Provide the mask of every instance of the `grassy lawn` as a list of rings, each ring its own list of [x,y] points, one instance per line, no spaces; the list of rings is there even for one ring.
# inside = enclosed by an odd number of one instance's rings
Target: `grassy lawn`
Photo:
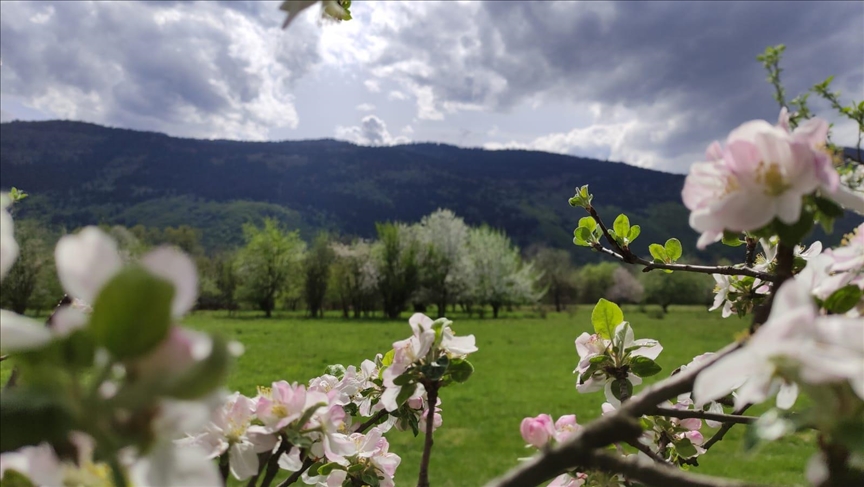
[[[431,467],[434,486],[477,486],[506,471],[528,453],[518,431],[521,418],[547,412],[554,417],[575,412],[580,424],[599,416],[603,393],[584,395],[576,392],[573,370],[578,362],[573,340],[584,331],[590,331],[590,306],[583,306],[574,312],[549,315],[544,319],[527,314],[512,313],[494,321],[455,317],[455,329],[459,335],[475,334],[480,351],[471,358],[477,370],[469,382],[442,390],[443,425],[436,434]],[[250,312],[229,319],[224,312],[200,312],[186,318],[187,325],[240,340],[246,348],[229,379],[229,388],[254,396],[256,387],[281,379],[303,382],[320,374],[329,363],[356,364],[390,348],[392,343],[411,334],[406,319],[396,322],[371,319],[346,321],[336,315],[319,321],[288,314],[266,320]],[[745,427],[737,425],[723,442],[718,443],[701,461],[696,471],[782,486],[805,485],[804,466],[812,451],[813,438],[804,433],[745,454],[740,441]],[[664,369],[661,378],[699,353],[720,349],[748,324],[733,317],[726,320],[697,308],[674,308],[665,319],[651,318],[635,309],[625,309],[625,316],[635,328],[636,338],[657,338],[665,348],[657,361]],[[403,458],[397,474],[397,485],[412,485],[416,479],[423,438],[394,430],[388,435],[392,450]]]

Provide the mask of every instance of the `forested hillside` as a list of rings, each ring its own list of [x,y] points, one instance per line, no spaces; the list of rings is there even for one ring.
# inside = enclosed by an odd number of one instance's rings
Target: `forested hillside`
[[[535,243],[571,249],[572,230],[583,213],[567,204],[575,186],[589,183],[601,214],[610,221],[622,210],[643,229],[635,248],[647,255],[647,245],[675,235],[694,256],[695,233],[687,227],[687,212],[679,201],[684,176],[637,168],[628,165],[548,153],[516,150],[491,151],[434,144],[414,144],[391,147],[365,147],[332,140],[269,142],[181,139],[156,133],[110,128],[81,122],[51,121],[3,123],[0,132],[0,187],[16,186],[33,194],[20,208],[20,217],[38,219],[68,228],[97,223],[159,227],[189,225],[202,230],[204,245],[211,249],[235,246],[242,241],[241,223],[273,216],[309,240],[318,228],[346,235],[373,236],[376,222],[394,220],[413,222],[440,207],[451,209],[472,225],[484,223],[503,229],[522,247]],[[853,219],[838,223],[838,231],[852,227]],[[590,258],[591,252],[575,252],[578,261]],[[710,252],[724,252],[719,245]]]

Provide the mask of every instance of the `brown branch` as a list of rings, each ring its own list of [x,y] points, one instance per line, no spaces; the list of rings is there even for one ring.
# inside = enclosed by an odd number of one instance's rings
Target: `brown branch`
[[[727,414],[713,413],[700,410],[680,410],[671,408],[657,407],[655,410],[648,413],[650,415],[656,415],[683,419],[694,418],[727,423],[742,424],[748,424],[753,422],[759,418],[752,416],[745,416],[738,414]]]
[[[604,247],[599,243],[594,243],[591,247],[595,250],[613,257],[624,263],[637,264],[644,266],[642,272],[649,272],[656,269],[664,269],[668,270],[708,274],[717,274],[735,276],[745,276],[757,278],[767,282],[774,282],[776,278],[773,274],[757,271],[745,267],[723,266],[709,266],[682,264],[669,264],[652,262],[637,256],[628,251],[629,258],[614,251]]]
[[[698,474],[694,474],[674,468],[669,468],[646,463],[637,459],[629,459],[601,451],[591,451],[584,454],[584,461],[586,465],[592,465],[602,470],[620,473],[627,478],[648,486],[665,487],[741,487],[758,485],[741,481],[707,476]]]
[[[428,470],[431,457],[431,451],[433,444],[433,434],[435,410],[440,383],[436,381],[424,381],[423,384],[427,393],[427,415],[426,419],[424,448],[420,466],[418,482],[418,487],[429,487]]]
[[[489,486],[510,487],[535,485],[552,478],[560,473],[576,467],[599,468],[618,474],[622,470],[590,462],[595,454],[590,451],[614,443],[635,440],[644,432],[636,419],[655,410],[658,404],[684,393],[691,391],[697,375],[718,360],[739,348],[741,343],[733,343],[716,353],[714,357],[699,366],[690,367],[686,370],[650,386],[632,398],[614,413],[600,418],[589,424],[566,442],[512,469],[504,478],[493,481]],[[694,485],[730,486],[743,484],[703,484]],[[662,485],[680,485],[671,483]]]
[[[271,455],[267,462],[265,473],[261,483],[261,487],[269,487],[279,471],[279,465],[278,463],[281,456],[285,453],[289,451],[292,445],[288,442],[283,433],[280,444],[276,451]]]
[[[723,439],[726,434],[736,423],[732,422],[729,422],[722,425],[718,431],[707,441],[701,447],[706,450],[710,449],[713,445]],[[731,414],[735,415],[739,415],[744,413],[751,405],[749,404],[745,404],[740,408],[736,410]]]
[[[295,472],[284,481],[276,487],[286,487],[294,483],[299,480],[303,473],[304,473],[315,463],[313,459],[307,458],[304,462],[300,470]]]
[[[659,464],[666,465],[671,465],[667,460],[662,457],[657,453],[651,450],[648,446],[641,443],[637,440],[630,440],[625,443],[636,449],[644,454],[650,458],[655,462]]]
[[[360,424],[353,432],[360,433],[365,433],[366,430],[375,425],[383,418],[387,416],[389,412],[383,409],[377,413],[365,422]]]
[[[601,229],[604,236],[609,243],[621,256],[624,261],[629,263],[633,263],[632,259],[635,257],[629,250],[621,247],[618,243],[609,233],[607,228],[593,206],[589,205],[586,209],[590,215]]]

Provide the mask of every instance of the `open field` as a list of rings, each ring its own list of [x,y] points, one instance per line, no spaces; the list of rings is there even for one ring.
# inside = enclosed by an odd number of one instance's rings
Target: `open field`
[[[521,418],[546,412],[554,417],[575,412],[580,423],[599,416],[603,393],[584,395],[576,393],[572,371],[578,361],[573,342],[580,333],[590,330],[590,306],[584,305],[569,313],[550,313],[546,320],[527,313],[509,313],[497,320],[454,317],[457,334],[475,334],[480,351],[471,358],[477,370],[469,382],[442,390],[443,425],[435,434],[431,479],[436,487],[477,486],[506,471],[528,453],[518,432]],[[268,320],[248,311],[229,318],[226,312],[196,312],[184,320],[187,325],[242,341],[246,353],[238,360],[229,379],[229,388],[253,396],[257,385],[268,385],[276,379],[305,382],[321,373],[329,363],[356,364],[378,352],[386,352],[393,342],[411,334],[406,319],[397,322],[377,319],[345,320],[335,314],[322,320],[311,320],[298,313],[285,313]],[[625,307],[625,317],[633,324],[637,338],[657,338],[665,348],[657,361],[664,369],[659,379],[701,352],[720,349],[749,323],[733,317],[726,320],[697,308],[674,307],[664,320]],[[804,467],[815,443],[804,433],[746,454],[741,447],[744,426],[736,426],[723,442],[718,443],[700,462],[699,473],[723,475],[780,486],[805,485]],[[393,430],[389,435],[392,450],[404,459],[397,473],[397,485],[412,485],[416,480],[423,438]],[[10,367],[4,362],[0,368],[0,377],[5,381]]]
[[[582,331],[590,331],[590,306],[582,306],[574,313],[550,313],[547,319],[525,317],[478,320],[456,317],[455,328],[458,334],[475,334],[480,351],[471,357],[477,371],[469,382],[442,390],[443,426],[437,431],[432,460],[432,481],[435,486],[477,486],[513,467],[527,452],[518,430],[521,418],[545,412],[555,417],[574,412],[581,424],[599,415],[603,393],[584,395],[576,393],[572,371],[578,361],[573,342]],[[253,396],[256,386],[277,380],[304,381],[321,374],[328,363],[356,364],[390,348],[392,342],[410,335],[407,319],[397,322],[378,320],[345,320],[335,315],[319,321],[287,315],[264,320],[249,312],[231,319],[223,312],[193,314],[185,323],[200,329],[223,334],[241,341],[247,347],[230,377],[229,387]],[[657,377],[662,377],[697,354],[722,347],[748,324],[733,317],[726,320],[697,308],[676,308],[664,319],[653,319],[635,309],[625,311],[625,318],[632,322],[637,338],[657,338],[665,348],[657,361],[665,370]],[[727,475],[752,481],[784,486],[805,485],[804,468],[813,444],[803,434],[749,453],[743,452],[740,441],[745,427],[738,426],[700,462],[699,473]],[[416,479],[423,438],[394,430],[390,435],[391,449],[404,458],[397,474],[397,485],[412,485]]]

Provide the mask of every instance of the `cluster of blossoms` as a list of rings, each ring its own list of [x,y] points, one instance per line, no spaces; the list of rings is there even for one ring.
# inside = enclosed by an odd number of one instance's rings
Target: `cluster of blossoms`
[[[642,378],[658,374],[661,369],[654,361],[664,348],[655,340],[647,339],[634,340],[634,332],[629,323],[623,320],[623,313],[617,305],[604,299],[600,299],[592,314],[595,330],[594,334],[583,333],[576,339],[575,344],[580,361],[574,373],[578,375],[576,388],[581,394],[604,390],[607,401],[616,406],[632,395],[633,386],[642,384]]]
[[[477,350],[473,336],[456,336],[448,319],[433,320],[419,313],[409,319],[413,336],[394,343],[391,352],[362,362],[361,367],[334,365],[305,385],[278,380],[252,398],[236,393],[227,395],[221,387],[231,355],[242,353],[242,346],[181,327],[178,322],[197,300],[197,273],[191,258],[174,248],[160,247],[125,266],[114,240],[97,228],[89,227],[59,240],[55,254],[59,278],[69,296],[45,324],[5,310],[0,311],[0,350],[13,355],[21,375],[17,385],[3,393],[4,420],[3,449],[0,458],[0,481],[28,485],[91,485],[186,486],[223,485],[228,473],[241,480],[261,476],[267,466],[294,472],[307,483],[324,486],[361,485],[390,487],[401,458],[390,451],[384,433],[393,427],[427,433],[442,425],[439,388],[468,380],[474,369],[466,357]],[[5,195],[0,210],[0,279],[5,275],[19,253]]]
[[[329,366],[324,375],[310,380],[308,386],[279,381],[268,387],[260,387],[254,399],[235,393],[215,413],[211,421],[204,429],[178,441],[178,445],[204,447],[212,459],[218,458],[227,465],[235,479],[244,480],[259,475],[263,467],[258,459],[262,454],[273,464],[284,470],[299,473],[305,483],[323,486],[364,485],[391,487],[401,457],[389,451],[389,444],[383,435],[393,427],[426,433],[424,426],[432,409],[432,431],[442,424],[440,397],[430,409],[427,387],[435,390],[452,382],[464,382],[473,370],[465,357],[477,350],[473,336],[456,337],[447,319],[434,321],[418,312],[408,320],[413,332],[411,337],[394,343],[391,351],[372,360],[364,360],[360,367],[336,365]]]
[[[13,354],[18,373],[17,384],[3,392],[4,416],[0,479],[26,476],[37,485],[219,485],[218,470],[200,448],[179,449],[172,445],[178,431],[199,428],[222,399],[219,385],[226,373],[232,347],[220,340],[179,326],[179,319],[194,306],[197,296],[197,275],[191,258],[172,248],[160,247],[145,255],[135,265],[123,265],[115,242],[98,228],[88,227],[76,234],[64,236],[56,245],[55,256],[59,279],[68,295],[46,324],[0,309],[0,351]],[[5,275],[18,253],[5,197],[0,210],[0,279]]]

